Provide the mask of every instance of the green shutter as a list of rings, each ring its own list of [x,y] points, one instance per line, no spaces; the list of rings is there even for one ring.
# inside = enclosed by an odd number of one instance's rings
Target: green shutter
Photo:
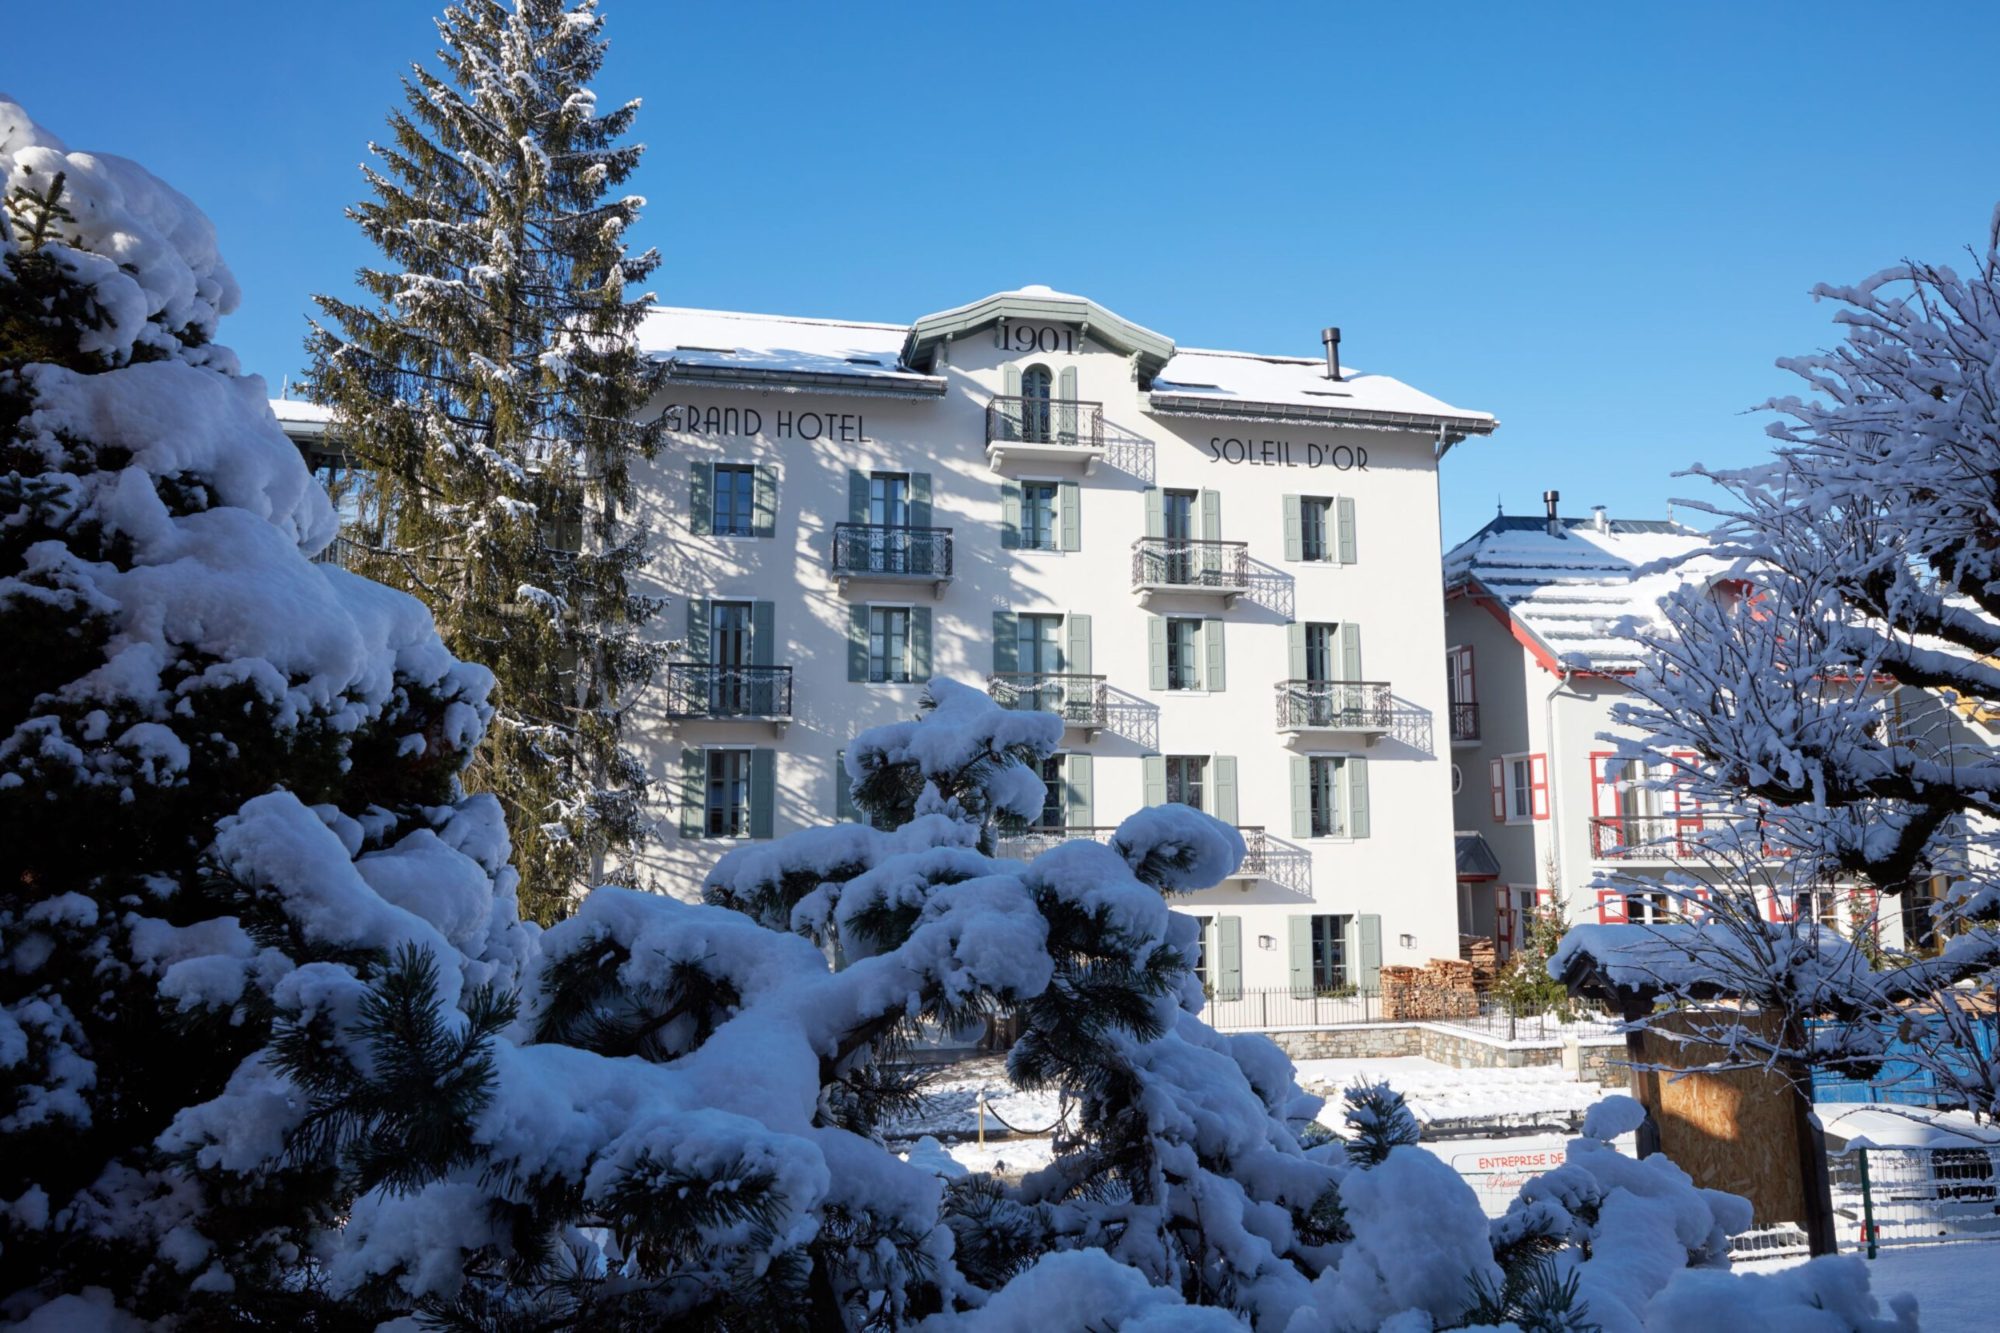
[[[685,647],[687,661],[705,664],[710,661],[710,603],[707,599],[691,598],[687,602],[687,631]]]
[[[1364,680],[1359,625],[1354,622],[1343,622],[1339,628],[1340,661],[1341,679],[1353,682]]]
[[[1307,675],[1307,626],[1298,622],[1287,623],[1288,669],[1288,680],[1305,680]]]
[[[1212,489],[1204,489],[1199,494],[1200,512],[1201,536],[1204,541],[1219,541],[1221,537],[1220,492]]]
[[[1379,990],[1382,955],[1380,916],[1371,914],[1356,917],[1357,935],[1356,963],[1353,973],[1353,981],[1364,990],[1372,992]]]
[[[703,461],[690,463],[690,488],[689,525],[691,533],[698,535],[710,535],[713,530],[713,464]]]
[[[1166,761],[1163,755],[1144,755],[1142,759],[1143,805],[1150,807],[1162,805],[1166,800]]]
[[[1370,837],[1371,826],[1368,761],[1361,757],[1348,757],[1342,765],[1342,777],[1346,790],[1346,835],[1355,838]]]
[[[1014,481],[1002,481],[1001,486],[1001,544],[1003,549],[1018,549],[1021,544],[1021,532],[1023,520],[1023,493],[1021,485]]]
[[[1018,616],[1010,610],[997,610],[992,613],[993,637],[993,673],[1001,675],[1018,672]]]
[[[1337,519],[1339,564],[1352,564],[1356,562],[1356,538],[1354,500],[1350,497],[1337,497],[1335,504]]]
[[[911,527],[926,528],[933,526],[933,497],[931,473],[915,472],[909,475],[909,523]]]
[[[1210,759],[1209,811],[1215,818],[1232,825],[1238,824],[1237,763],[1235,756],[1216,755]]]
[[[776,644],[774,628],[774,617],[775,603],[768,601],[752,601],[751,606],[751,664],[755,666],[774,666]]]
[[[1294,915],[1288,918],[1288,956],[1290,988],[1293,998],[1311,998],[1314,992],[1312,977],[1311,917]]]
[[[869,675],[869,651],[870,617],[869,607],[863,603],[850,606],[847,663],[847,677],[850,682],[866,682]]]
[[[909,611],[908,650],[910,675],[913,681],[927,684],[932,675],[932,612],[930,607],[916,606]]]
[[[1241,919],[1235,916],[1221,916],[1216,919],[1216,956],[1212,974],[1215,999],[1222,1001],[1240,1000],[1242,994]]]
[[[1003,367],[1003,391],[1006,396],[1013,397],[1019,397],[1022,389],[1022,375],[1021,368],[1013,363]]]
[[[1065,826],[1082,828],[1094,826],[1094,799],[1093,758],[1089,754],[1071,753],[1064,756],[1063,766],[1064,772]]]
[[[1022,392],[1022,374],[1019,365],[1010,364],[1003,367],[1002,378],[1002,395],[1011,401],[1000,404],[998,438],[1009,441],[1018,440],[1022,436],[1021,424],[1024,417],[1023,406],[1019,400]]]
[[[771,538],[775,536],[775,522],[777,503],[777,470],[771,466],[758,465],[754,470],[752,536],[762,538]]]
[[[1310,837],[1312,833],[1310,779],[1310,760],[1303,756],[1291,756],[1290,761],[1290,784],[1292,819],[1292,837],[1301,839]]]
[[[1217,618],[1206,618],[1202,624],[1202,636],[1206,659],[1206,673],[1203,680],[1203,688],[1211,692],[1221,691],[1226,688],[1226,676],[1224,630],[1224,622]]]
[[[706,763],[704,751],[698,748],[687,748],[682,751],[682,789],[680,815],[680,835],[684,838],[697,838],[702,836],[705,825],[706,803]]]
[[[833,780],[835,788],[835,817],[838,822],[859,822],[858,810],[853,801],[851,785],[845,770],[844,750],[836,752],[833,767]]]
[[[1296,495],[1285,495],[1283,499],[1283,520],[1285,560],[1298,561],[1303,559],[1302,516],[1302,498]]]
[[[1091,616],[1072,612],[1065,617],[1066,642],[1063,669],[1067,673],[1083,675],[1092,674],[1092,635]]]
[[[865,524],[869,521],[870,505],[870,480],[867,474],[850,469],[848,473],[848,497],[849,505],[848,522],[856,524]]]
[[[1164,536],[1164,512],[1163,493],[1158,486],[1148,486],[1144,493],[1145,515],[1144,535],[1149,538],[1158,538]]]
[[[749,823],[750,837],[766,839],[773,837],[775,799],[776,795],[775,768],[776,751],[769,749],[756,749],[751,754],[751,773]]]
[[[1060,549],[1067,552],[1079,551],[1081,546],[1080,536],[1081,520],[1080,487],[1077,482],[1065,480],[1059,483],[1058,503],[1060,530]]]
[[[1167,665],[1166,621],[1162,616],[1150,615],[1148,619],[1149,688],[1155,691],[1163,691],[1168,687]]]
[[[1061,368],[1058,375],[1056,413],[1056,438],[1059,443],[1074,445],[1077,441],[1077,373],[1074,366]]]

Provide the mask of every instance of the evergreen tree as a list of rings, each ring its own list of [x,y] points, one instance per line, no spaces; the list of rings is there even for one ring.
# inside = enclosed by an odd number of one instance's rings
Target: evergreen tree
[[[594,0],[467,0],[444,11],[437,73],[418,64],[404,80],[406,106],[388,117],[392,135],[364,173],[374,197],[349,211],[387,263],[358,273],[365,304],[324,295],[309,341],[311,395],[335,408],[334,428],[370,480],[359,538],[362,571],[426,602],[450,650],[495,672],[497,718],[466,781],[501,798],[512,829],[527,911],[547,923],[566,914],[578,889],[604,876],[606,856],[642,838],[648,772],[622,739],[625,716],[663,655],[642,633],[661,603],[633,589],[647,546],[630,517],[633,462],[654,455],[661,427],[640,419],[664,372],[634,342],[651,297],[626,295],[658,265],[656,253],[628,254],[624,241],[643,200],[614,193],[639,163],[642,147],[626,142],[637,101],[601,113],[590,87],[607,50]]]

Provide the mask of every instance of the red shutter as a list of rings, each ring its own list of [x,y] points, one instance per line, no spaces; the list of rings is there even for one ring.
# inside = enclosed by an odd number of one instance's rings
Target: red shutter
[[[1490,761],[1492,816],[1495,823],[1504,823],[1506,818],[1506,797],[1504,765],[1502,760],[1496,759]]]
[[[1770,920],[1775,923],[1788,923],[1794,921],[1796,914],[1797,901],[1794,896],[1774,887],[1770,892]]]
[[[1618,821],[1619,807],[1615,783],[1608,777],[1608,765],[1614,757],[1613,752],[1597,751],[1590,754],[1592,804],[1591,851],[1593,857],[1601,858],[1616,854],[1622,847],[1621,825]]]
[[[1704,923],[1712,918],[1710,889],[1705,885],[1682,891],[1677,905],[1688,921],[1696,923]]]
[[[1625,897],[1619,891],[1599,889],[1597,893],[1598,921],[1603,924],[1624,924],[1628,922]]]
[[[1547,763],[1545,754],[1529,755],[1532,819],[1546,821],[1549,817],[1549,797]]]

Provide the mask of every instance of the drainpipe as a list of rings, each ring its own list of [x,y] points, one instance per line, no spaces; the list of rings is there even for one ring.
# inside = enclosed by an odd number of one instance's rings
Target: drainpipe
[[[1564,665],[1556,684],[1545,697],[1545,735],[1548,747],[1549,809],[1550,841],[1553,851],[1551,872],[1555,882],[1551,886],[1566,920],[1569,906],[1567,888],[1564,882],[1564,858],[1562,853],[1560,805],[1558,800],[1557,759],[1562,752],[1556,728],[1554,706],[1557,696],[1570,687],[1574,670]]]

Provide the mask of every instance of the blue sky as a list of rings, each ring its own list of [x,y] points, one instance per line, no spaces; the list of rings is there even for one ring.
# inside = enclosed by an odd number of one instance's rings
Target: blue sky
[[[1983,234],[2000,190],[2000,107],[1989,76],[2000,6],[1986,4],[1366,5],[682,5],[606,0],[611,52],[600,93],[646,98],[637,133],[651,148],[635,187],[651,204],[635,237],[666,255],[652,286],[669,303],[897,321],[1027,282],[1080,292],[1187,345],[1317,355],[1320,326],[1340,324],[1347,361],[1502,417],[1501,432],[1453,451],[1443,477],[1446,540],[1465,536],[1494,511],[1538,512],[1543,488],[1560,488],[1567,509],[1652,517],[1694,487],[1675,468],[1751,461],[1767,449],[1755,403],[1792,385],[1772,360],[1829,343],[1831,309],[1806,297],[1814,281],[1854,279],[1905,256],[1949,259]],[[72,145],[135,156],[207,208],[247,297],[223,338],[274,385],[296,369],[309,292],[341,288],[372,255],[341,211],[362,194],[356,166],[397,94],[398,73],[433,48],[432,4],[390,0],[283,6],[219,0],[195,6],[104,0],[91,7],[90,68],[76,66],[74,11],[41,4],[9,16],[0,85]]]

